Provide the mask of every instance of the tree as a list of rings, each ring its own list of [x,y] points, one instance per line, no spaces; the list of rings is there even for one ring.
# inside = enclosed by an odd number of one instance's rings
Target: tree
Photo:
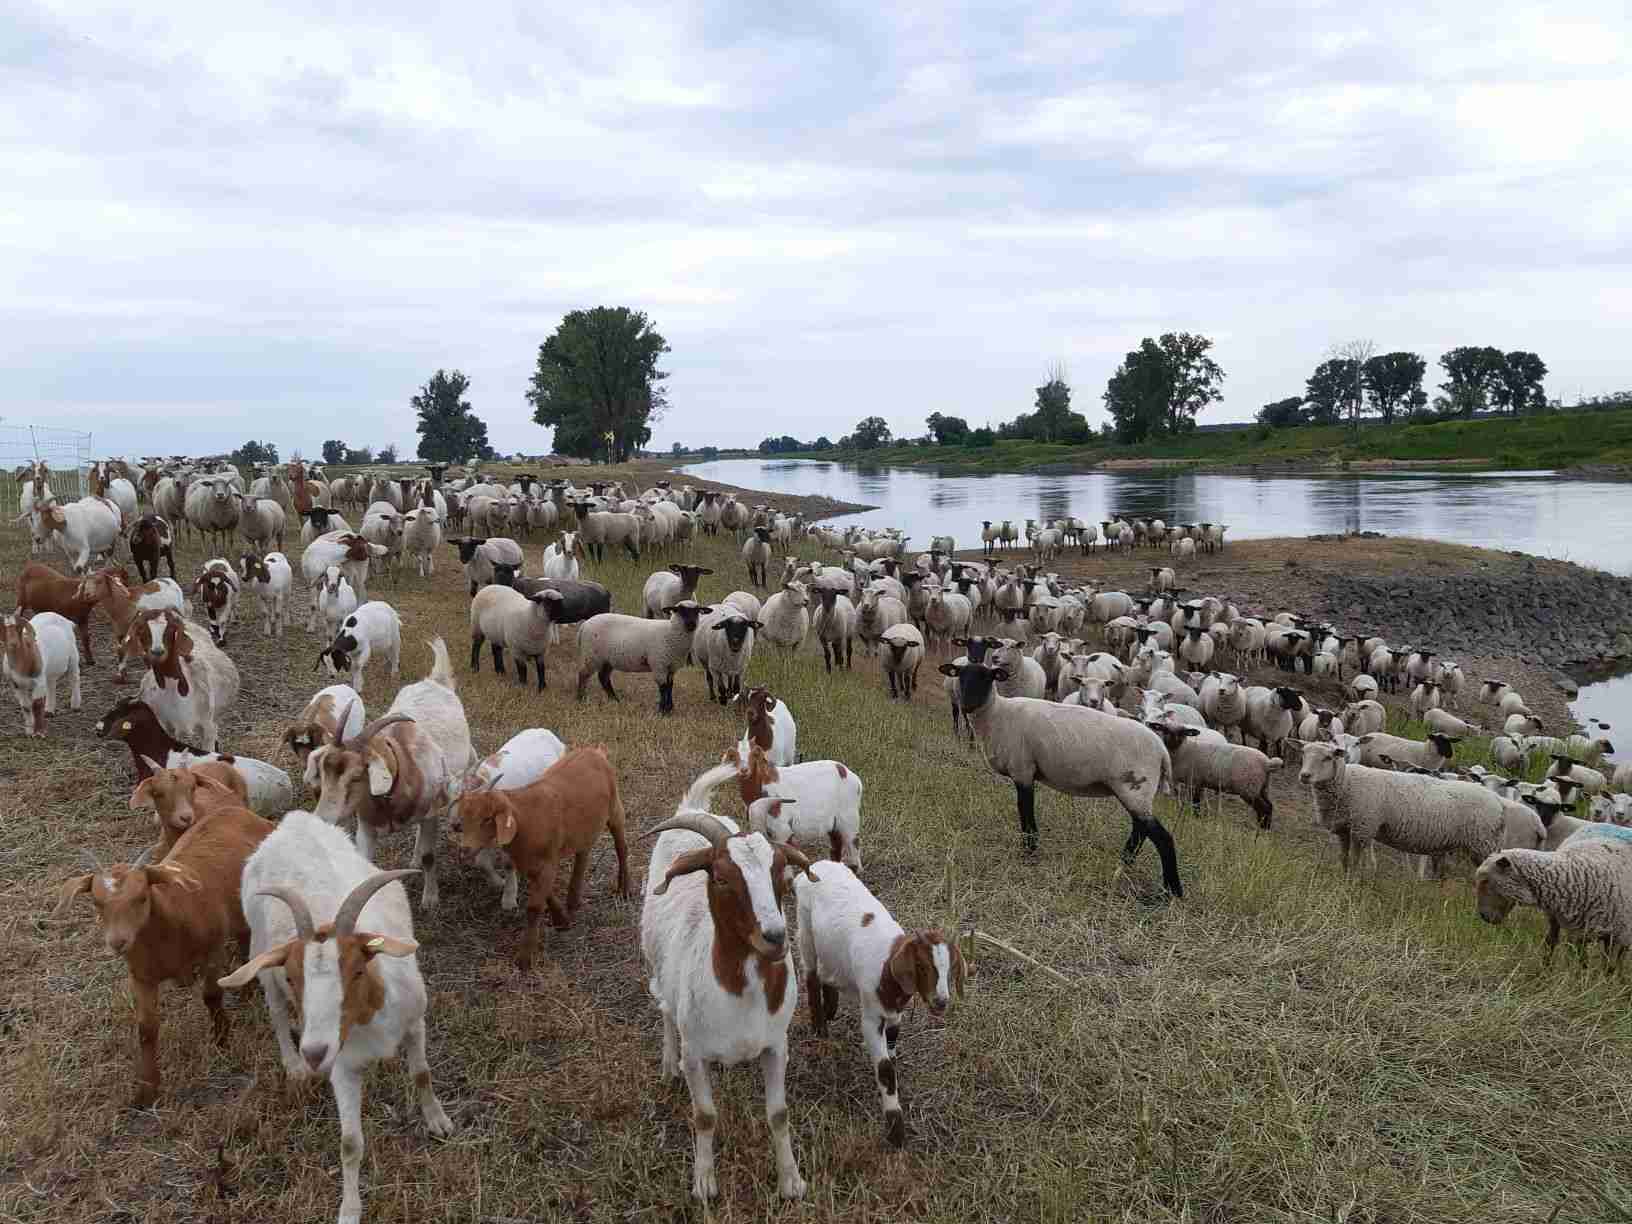
[[[622,462],[651,438],[651,426],[661,419],[668,406],[660,383],[668,374],[658,368],[658,360],[671,349],[644,313],[624,307],[597,307],[591,310],[570,312],[540,347],[527,398],[534,405],[534,422],[554,428],[555,451],[586,458],[609,453],[613,461]]]
[[[834,443],[825,435],[821,435],[814,442],[811,449],[820,452],[834,449]]]
[[[969,432],[968,424],[963,418],[944,415],[938,412],[930,414],[926,420],[926,424],[938,445],[955,445],[961,443]]]
[[[1049,380],[1035,390],[1035,410],[1030,419],[1029,435],[1039,441],[1048,442],[1060,441],[1069,422],[1071,390],[1066,379],[1066,370],[1063,364],[1057,364],[1049,369]]]
[[[1341,361],[1351,377],[1350,383],[1342,389],[1341,409],[1347,416],[1352,431],[1357,429],[1365,405],[1363,372],[1366,366],[1376,355],[1376,344],[1368,339],[1357,339],[1332,346],[1327,358]]]
[[[1177,434],[1194,430],[1196,415],[1212,403],[1222,400],[1222,391],[1219,385],[1225,377],[1224,370],[1207,354],[1214,344],[1210,338],[1192,333],[1166,333],[1160,339],[1160,346],[1169,368],[1170,386],[1166,415],[1167,432]]]
[[[965,446],[971,448],[985,448],[995,446],[998,437],[989,426],[983,426],[970,431],[964,442]]]
[[[1304,423],[1303,397],[1295,396],[1263,405],[1256,417],[1259,423],[1275,428],[1295,427]]]
[[[275,464],[279,462],[279,454],[276,446],[269,442],[259,442],[250,440],[231,453],[230,458],[234,465],[248,467]]]
[[[376,452],[375,461],[384,464],[393,464],[398,462],[398,447],[393,443],[381,448]]]
[[[682,444],[677,441],[671,445],[671,455],[676,457],[683,456],[686,452]]]
[[[758,446],[759,452],[763,454],[789,453],[809,449],[797,439],[789,435],[783,435],[779,437],[763,439]]]
[[[344,458],[344,463],[348,465],[366,465],[374,462],[374,456],[372,448],[364,447],[357,449],[348,448]]]
[[[1373,410],[1379,413],[1385,425],[1392,424],[1397,412],[1410,409],[1426,399],[1421,386],[1427,364],[1419,354],[1399,351],[1372,357],[1362,367],[1362,382]]]
[[[1164,434],[1179,434],[1194,429],[1196,415],[1208,405],[1222,399],[1220,385],[1226,374],[1208,354],[1213,343],[1209,337],[1190,333],[1165,333],[1159,339],[1143,338],[1139,348],[1129,353],[1108,382],[1103,400],[1114,424],[1116,438],[1123,442],[1136,442]]]
[[[1349,358],[1331,356],[1321,363],[1306,381],[1306,402],[1308,406],[1308,420],[1318,424],[1335,424],[1340,422],[1351,403],[1359,394],[1360,382],[1360,368]]]
[[[1492,347],[1462,346],[1444,353],[1438,361],[1446,376],[1446,381],[1439,385],[1444,394],[1442,411],[1450,415],[1468,416],[1486,407],[1490,399],[1493,385],[1505,369],[1506,357],[1500,350]]]
[[[326,464],[340,464],[344,462],[348,447],[343,441],[331,439],[325,441],[322,445],[322,461]]]
[[[1529,411],[1545,411],[1547,402],[1542,382],[1547,373],[1547,367],[1536,353],[1524,351],[1513,351],[1504,355],[1502,364],[1492,378],[1490,389],[1491,400],[1498,407],[1516,416]]]
[[[868,416],[858,423],[853,433],[853,443],[856,448],[865,450],[887,445],[892,439],[892,433],[887,423],[880,416]]]
[[[418,416],[416,431],[420,436],[417,453],[419,458],[435,463],[468,463],[472,458],[483,459],[491,457],[486,424],[474,414],[470,403],[464,398],[470,387],[470,380],[459,370],[449,372],[439,369],[410,401]]]

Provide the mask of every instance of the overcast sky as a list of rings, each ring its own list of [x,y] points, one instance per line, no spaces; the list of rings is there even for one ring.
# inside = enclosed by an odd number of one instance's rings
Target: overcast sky
[[[1067,364],[1078,407],[1097,423],[1105,379],[1140,336],[1185,328],[1214,337],[1228,397],[1202,420],[1242,419],[1292,393],[1333,342],[1361,337],[1428,357],[1465,342],[1539,351],[1554,395],[1632,387],[1632,73],[1632,18],[1627,1],[1380,3],[782,4],[415,5],[335,6],[177,3],[132,7],[15,1],[1,8],[0,354],[9,378],[5,420],[92,429],[99,453],[224,450],[252,436],[315,454],[323,438],[415,447],[410,395],[437,367],[462,368],[499,449],[547,449],[523,396],[538,345],[567,310],[607,303],[646,309],[670,343],[672,411],[653,444],[753,444],[768,433],[836,437],[873,412],[914,435],[932,410],[993,423],[1025,410],[1051,362]]]

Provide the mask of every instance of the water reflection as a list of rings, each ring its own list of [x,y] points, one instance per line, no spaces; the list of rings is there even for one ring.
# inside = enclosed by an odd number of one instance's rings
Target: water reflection
[[[745,487],[827,496],[881,507],[854,519],[868,526],[900,525],[920,545],[936,534],[952,534],[962,548],[977,546],[981,519],[1046,520],[1074,515],[1094,524],[1116,512],[1179,522],[1227,523],[1231,539],[1366,530],[1529,552],[1579,562],[1622,574],[1632,571],[1627,542],[1632,536],[1632,488],[1618,483],[1551,479],[1548,473],[1424,473],[1280,477],[1240,474],[1152,471],[1041,475],[944,475],[911,469],[857,468],[827,462],[747,459],[689,466],[693,483],[713,480]]]

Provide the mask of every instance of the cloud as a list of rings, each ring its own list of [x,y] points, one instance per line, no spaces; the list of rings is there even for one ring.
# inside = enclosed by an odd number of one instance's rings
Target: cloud
[[[671,411],[656,442],[751,444],[768,432],[836,436],[874,412],[912,434],[932,410],[997,421],[1024,410],[1049,363],[1064,360],[1091,418],[1115,362],[1144,335],[1181,328],[1213,335],[1229,381],[1212,419],[1239,419],[1299,388],[1329,344],[1360,335],[1429,357],[1462,342],[1537,349],[1562,395],[1632,386],[1632,362],[1605,322],[1626,309],[1632,138],[1615,118],[1632,108],[1632,18],[1624,4],[1572,3],[1497,11],[1463,0],[1435,6],[1275,3],[1229,8],[1176,1],[1113,4],[592,6],[586,11],[411,4],[336,18],[328,7],[35,5],[0,15],[0,60],[9,88],[0,134],[10,190],[0,212],[0,349],[17,390],[8,420],[88,427],[104,451],[221,450],[254,435],[312,453],[324,437],[413,446],[409,396],[438,367],[465,369],[497,446],[533,450],[547,445],[523,398],[537,345],[567,310],[605,302],[646,309],[672,344]]]

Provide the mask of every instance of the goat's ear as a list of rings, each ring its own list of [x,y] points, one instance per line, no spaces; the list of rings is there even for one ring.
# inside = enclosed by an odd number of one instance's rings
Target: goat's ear
[[[253,958],[233,973],[219,979],[217,985],[224,989],[240,989],[264,970],[284,965],[296,941],[290,941],[264,952]]]
[[[132,810],[139,810],[143,808],[156,809],[156,801],[151,792],[152,777],[141,780],[130,795],[129,806]]]
[[[189,870],[180,864],[160,863],[148,866],[149,883],[160,882],[168,882],[177,884],[187,891],[196,892],[202,888],[202,882]]]
[[[889,971],[899,987],[909,998],[916,993],[916,940],[907,940],[891,958],[888,964]]]
[[[392,936],[364,934],[359,936],[363,941],[363,949],[367,956],[384,955],[401,958],[415,955],[419,946],[416,941],[408,939],[400,939]]]
[[[665,873],[664,878],[653,891],[652,895],[660,896],[665,894],[671,881],[679,876],[707,870],[711,867],[715,853],[712,847],[705,847],[681,855],[673,861]]]
[[[91,891],[94,877],[88,873],[65,881],[59,888],[58,901],[52,912],[52,917],[58,917],[70,907],[74,899]]]
[[[508,846],[513,842],[518,830],[518,826],[513,809],[506,803],[501,808],[495,820],[496,830],[495,843],[500,846]]]
[[[953,987],[958,997],[962,999],[965,995],[966,965],[958,940],[954,939],[948,942],[953,978]]]

